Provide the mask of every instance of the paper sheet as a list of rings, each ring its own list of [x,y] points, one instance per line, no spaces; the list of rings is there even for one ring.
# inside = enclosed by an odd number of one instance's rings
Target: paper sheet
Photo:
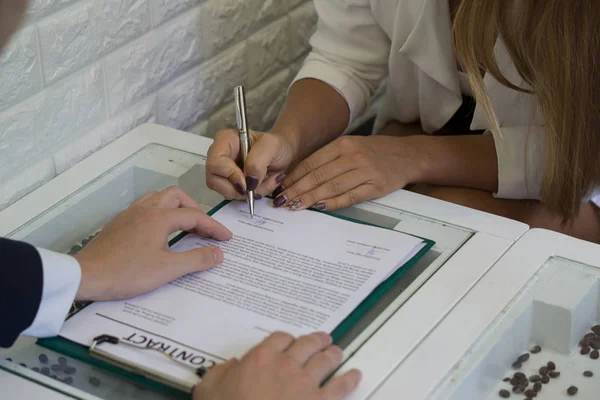
[[[158,349],[191,366],[209,366],[235,356],[239,357],[273,331],[284,331],[297,335],[318,331],[331,332],[378,285],[418,252],[425,245],[420,239],[394,231],[354,223],[312,211],[294,212],[287,209],[275,209],[267,199],[255,203],[255,219],[250,219],[245,202],[232,202],[213,215],[235,234],[228,243],[220,243],[194,235],[188,235],[173,246],[171,250],[179,252],[207,245],[219,245],[225,253],[225,262],[212,270],[183,277],[149,294],[125,301],[93,304],[67,321],[60,336],[89,346],[98,334],[112,334],[124,341],[142,347]],[[157,352],[107,344],[103,349],[186,381],[197,381],[192,370],[178,365]]]

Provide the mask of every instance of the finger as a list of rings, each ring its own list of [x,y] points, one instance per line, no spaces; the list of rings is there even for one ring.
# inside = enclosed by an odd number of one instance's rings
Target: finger
[[[215,246],[209,246],[178,253],[169,253],[168,265],[173,269],[177,276],[170,280],[179,278],[181,276],[192,273],[204,271],[212,268],[220,264],[224,259],[224,255],[221,249]]]
[[[273,193],[274,191],[286,177],[285,173],[279,172],[275,172],[269,175],[260,185],[255,192],[259,194],[264,197]]]
[[[323,388],[324,395],[323,397],[329,400],[338,400],[346,398],[348,395],[356,389],[362,378],[361,372],[357,370],[352,370],[342,375],[334,378],[325,384]]]
[[[335,141],[316,152],[304,160],[293,169],[288,175],[282,183],[283,187],[288,188],[292,186],[301,179],[312,172],[329,163],[330,163],[340,157],[342,153],[338,145],[337,146],[338,141]]]
[[[335,197],[361,184],[369,179],[367,173],[357,169],[347,158],[338,158],[338,159],[319,168],[305,176],[293,185],[283,191],[280,195],[289,200],[290,207],[294,210],[302,210],[310,207],[315,204],[320,200]]]
[[[228,374],[230,370],[240,362],[237,358],[233,358],[222,364],[218,364],[211,368],[202,379],[202,385],[209,386],[217,384]]]
[[[303,336],[298,339],[287,349],[286,353],[302,364],[304,364],[316,354],[331,345],[332,341],[331,336],[323,332],[319,332],[304,336]]]
[[[288,348],[295,340],[293,336],[287,333],[281,332],[274,332],[266,339],[260,344],[255,348],[267,348],[278,352],[282,352]]]
[[[207,182],[210,181],[211,176],[215,176],[224,178],[230,181],[232,186],[237,193],[243,194],[246,189],[245,176],[242,170],[238,166],[236,162],[240,155],[240,151],[239,136],[237,132],[233,130],[227,130],[218,132],[213,143],[209,149],[207,156],[206,168]]]
[[[215,175],[207,176],[207,185],[210,189],[219,193],[225,198],[229,200],[235,199],[237,200],[241,200],[245,198],[245,194],[243,195],[240,193],[244,190],[240,190],[238,185],[237,190],[231,183],[228,179],[220,177]]]
[[[353,189],[349,190],[341,195],[334,198],[319,201],[314,207],[320,210],[328,210],[330,211],[337,210],[353,206],[362,202],[370,200],[379,197],[375,188],[370,184],[363,184]]]
[[[329,346],[324,350],[314,354],[306,364],[306,370],[316,384],[320,384],[322,382],[339,367],[343,357],[343,351],[337,346]]]
[[[148,203],[158,208],[188,208],[201,209],[199,205],[186,193],[180,188],[176,186],[171,186],[149,199]]]
[[[283,143],[281,139],[275,135],[265,134],[258,138],[252,146],[245,163],[244,169],[246,180],[248,190],[255,190],[266,177],[269,166],[276,160],[282,156],[283,148]]]
[[[200,210],[185,208],[173,209],[165,210],[162,216],[163,222],[167,229],[169,234],[178,231],[193,231],[199,235],[205,237],[210,237],[221,241],[231,239],[232,233],[224,226]]]

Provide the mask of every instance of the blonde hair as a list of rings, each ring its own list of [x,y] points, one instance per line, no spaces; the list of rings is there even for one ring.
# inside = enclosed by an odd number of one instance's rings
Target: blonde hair
[[[476,99],[483,107],[496,131],[500,129],[483,81],[483,71],[487,72],[504,85],[515,90],[535,95],[544,123],[546,154],[541,192],[542,201],[566,222],[572,222],[579,212],[581,202],[600,181],[600,5],[597,0],[462,0],[455,15],[453,35],[457,58],[468,75]],[[494,55],[496,40],[502,40],[516,68],[527,87],[520,87],[511,82],[501,73]]]

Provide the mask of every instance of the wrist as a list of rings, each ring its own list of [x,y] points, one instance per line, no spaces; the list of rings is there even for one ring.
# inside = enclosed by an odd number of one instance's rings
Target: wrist
[[[73,256],[79,264],[81,271],[81,278],[78,290],[75,297],[75,301],[89,301],[94,299],[95,297],[94,279],[90,277],[89,271],[91,270],[90,265],[91,261],[89,260],[80,253],[74,256]]]
[[[428,150],[428,140],[430,137],[423,135],[413,135],[415,136],[395,137],[395,145],[388,148],[393,150],[395,155],[404,159],[409,159],[408,168],[401,172],[408,180],[407,184],[426,183],[432,167]]]
[[[291,155],[291,165],[295,165],[302,157],[300,153],[303,147],[302,142],[302,136],[299,128],[290,125],[284,126],[276,123],[274,127],[270,130],[271,134],[275,135],[282,138]]]

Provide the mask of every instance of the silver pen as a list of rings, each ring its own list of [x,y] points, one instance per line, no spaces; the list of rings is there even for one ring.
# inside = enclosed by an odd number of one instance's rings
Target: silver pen
[[[234,91],[236,110],[236,117],[240,140],[240,144],[242,152],[242,169],[245,165],[250,148],[248,125],[247,121],[246,108],[245,94],[243,86],[237,86]],[[247,200],[251,219],[254,215],[254,191],[247,190]]]

